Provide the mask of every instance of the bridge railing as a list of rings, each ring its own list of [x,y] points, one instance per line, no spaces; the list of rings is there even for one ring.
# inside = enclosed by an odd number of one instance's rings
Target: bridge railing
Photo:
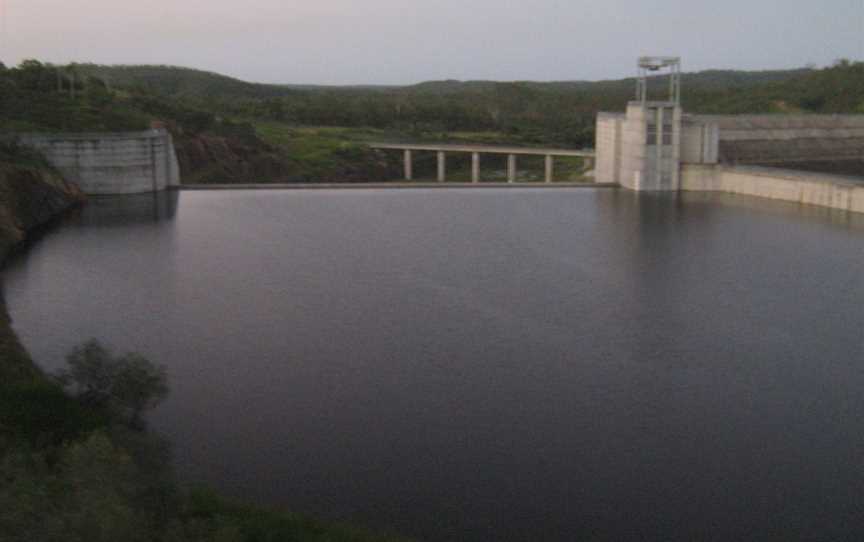
[[[554,175],[554,157],[583,157],[586,162],[586,170],[592,169],[596,153],[592,150],[582,150],[547,148],[530,148],[499,146],[451,144],[412,144],[370,143],[370,147],[375,149],[390,150],[398,150],[403,152],[404,168],[404,178],[408,181],[413,180],[413,153],[418,151],[435,152],[437,156],[437,181],[446,182],[446,153],[468,153],[472,155],[471,172],[472,183],[480,183],[480,154],[494,154],[507,156],[507,183],[515,183],[517,176],[517,156],[523,155],[532,156],[545,156],[545,166],[544,179],[546,183],[552,183]]]

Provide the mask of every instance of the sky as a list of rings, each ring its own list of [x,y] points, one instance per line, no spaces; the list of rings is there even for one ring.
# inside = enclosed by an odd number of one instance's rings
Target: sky
[[[0,0],[0,60],[11,66],[28,57],[61,64],[72,61],[111,64],[166,64],[200,68],[256,82],[310,84],[408,84],[439,79],[532,80],[587,80],[614,79],[633,76],[638,55],[681,55],[685,72],[707,69],[774,69],[829,65],[838,58],[864,59],[864,0],[593,0],[162,0]]]

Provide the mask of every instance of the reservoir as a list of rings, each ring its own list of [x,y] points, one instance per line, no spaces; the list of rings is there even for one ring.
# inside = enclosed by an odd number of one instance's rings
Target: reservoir
[[[7,267],[2,284],[15,329],[36,360],[47,370],[59,369],[68,350],[93,336],[121,351],[136,351],[168,368],[172,394],[149,418],[151,426],[173,442],[176,469],[183,482],[207,485],[248,500],[433,541],[708,540],[857,540],[864,523],[864,216],[749,198],[708,194],[657,195],[598,189],[481,189],[198,191],[97,200],[55,228]]]

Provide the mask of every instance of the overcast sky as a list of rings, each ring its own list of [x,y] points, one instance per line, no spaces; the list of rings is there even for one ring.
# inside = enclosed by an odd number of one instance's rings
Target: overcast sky
[[[27,57],[53,62],[148,63],[180,65],[210,70],[252,81],[283,83],[354,84],[366,83],[404,84],[436,79],[559,80],[620,78],[632,76],[637,55],[682,55],[686,71],[714,68],[773,69],[828,64],[840,57],[860,59],[864,56],[864,0],[576,0],[8,0],[0,0],[0,60],[12,65]]]

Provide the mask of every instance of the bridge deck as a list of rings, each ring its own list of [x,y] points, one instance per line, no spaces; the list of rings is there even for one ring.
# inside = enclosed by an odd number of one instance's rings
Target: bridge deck
[[[503,146],[479,145],[447,144],[404,144],[382,143],[370,143],[369,147],[377,149],[422,151],[443,152],[458,152],[491,154],[524,155],[555,156],[586,157],[594,157],[596,153],[592,150],[580,150],[552,148],[511,147]]]
[[[563,182],[555,182],[550,184],[537,182],[504,183],[500,182],[461,183],[451,182],[442,183],[434,182],[386,182],[384,183],[310,183],[254,184],[185,184],[175,188],[185,191],[212,190],[319,190],[346,189],[350,190],[385,189],[503,189],[519,188],[524,189],[594,189],[598,188],[609,189],[619,188],[615,183]]]

